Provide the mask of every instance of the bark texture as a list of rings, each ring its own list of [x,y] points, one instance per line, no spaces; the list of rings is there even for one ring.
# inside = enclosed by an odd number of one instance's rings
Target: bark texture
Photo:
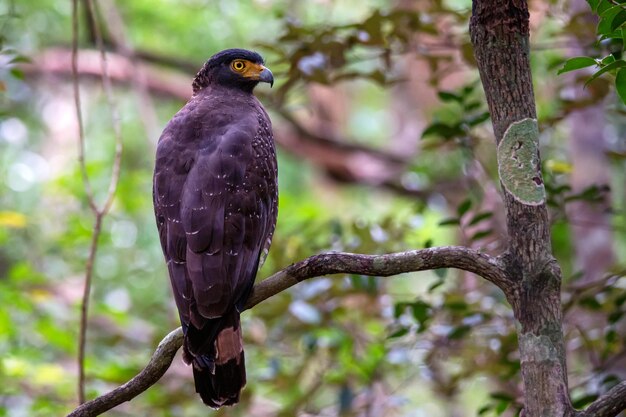
[[[306,279],[324,275],[342,273],[356,273],[364,275],[386,277],[403,273],[444,268],[455,268],[474,273],[484,278],[502,288],[509,288],[509,283],[499,260],[488,255],[471,249],[459,246],[447,246],[380,255],[372,255],[345,253],[326,253],[312,256],[304,260],[291,265],[258,284],[254,288],[245,308],[251,308],[260,302]]]
[[[519,323],[518,330],[522,377],[525,389],[524,417],[559,417],[572,415],[573,411],[568,392],[560,297],[561,271],[551,254],[549,214],[542,199],[529,200],[521,197],[520,193],[504,185],[503,192],[505,202],[509,243],[508,251],[504,256],[506,272],[513,284],[505,292]],[[525,0],[474,0],[470,29],[471,37],[480,74],[490,111],[497,145],[501,144],[508,128],[515,123],[536,118],[535,104],[529,60],[529,16],[528,7]],[[529,133],[511,149],[525,148],[537,154],[521,162],[534,163],[519,180],[543,186],[538,149],[538,135]],[[519,164],[518,156],[511,151],[499,156],[498,164]]]

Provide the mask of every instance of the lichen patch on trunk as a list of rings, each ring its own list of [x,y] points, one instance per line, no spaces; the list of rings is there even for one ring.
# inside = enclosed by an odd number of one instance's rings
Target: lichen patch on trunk
[[[558,351],[548,336],[544,335],[537,336],[531,333],[527,333],[518,335],[520,350],[520,358],[522,362],[532,362],[536,363],[551,362],[558,362],[559,360]]]
[[[503,185],[510,194],[521,203],[529,205],[539,205],[545,203],[545,187],[541,178],[540,161],[538,146],[538,128],[536,119],[527,118],[510,124],[498,146],[497,153],[500,179]]]

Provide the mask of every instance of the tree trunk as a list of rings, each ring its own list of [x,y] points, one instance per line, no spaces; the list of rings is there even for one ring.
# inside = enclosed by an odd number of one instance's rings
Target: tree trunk
[[[551,254],[550,230],[540,163],[535,105],[529,60],[529,15],[526,0],[474,0],[470,29],[471,38],[481,78],[491,114],[498,151],[498,164],[506,211],[509,247],[504,257],[507,273],[513,284],[503,289],[518,321],[518,335],[522,374],[525,396],[523,417],[558,417],[574,415],[568,392],[560,297],[561,273],[558,264]]]

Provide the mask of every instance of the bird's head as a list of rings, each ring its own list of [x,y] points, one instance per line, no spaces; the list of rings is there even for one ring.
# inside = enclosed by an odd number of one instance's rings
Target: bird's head
[[[236,88],[250,93],[259,82],[265,82],[273,85],[274,80],[272,72],[264,66],[264,60],[258,53],[242,49],[227,49],[214,55],[208,60],[197,74],[193,83],[193,92],[195,94],[202,89],[212,85],[217,85]]]

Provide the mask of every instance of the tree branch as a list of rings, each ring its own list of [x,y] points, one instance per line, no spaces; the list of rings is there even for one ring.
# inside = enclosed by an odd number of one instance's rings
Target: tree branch
[[[464,247],[456,246],[446,246],[379,255],[370,255],[347,253],[325,253],[312,256],[302,261],[293,264],[255,285],[252,293],[245,307],[248,309],[306,279],[331,274],[346,273],[386,277],[403,273],[443,268],[456,268],[474,273],[493,283],[504,291],[508,291],[510,284],[498,258]],[[139,374],[123,385],[95,399],[80,405],[66,417],[92,417],[97,416],[137,396],[154,384],[165,374],[183,340],[182,329],[178,328],[167,335],[160,343],[148,364]]]
[[[614,387],[605,394],[596,400],[585,410],[578,414],[579,417],[614,417],[626,409],[626,381],[623,381]]]
[[[245,308],[248,309],[296,284],[309,278],[338,273],[346,273],[386,277],[403,273],[445,268],[455,268],[474,273],[493,283],[504,291],[508,291],[509,283],[508,278],[499,264],[499,260],[491,256],[465,247],[455,246],[445,246],[380,255],[370,255],[347,253],[326,253],[315,255],[297,263],[293,264],[269,277],[255,286]]]

